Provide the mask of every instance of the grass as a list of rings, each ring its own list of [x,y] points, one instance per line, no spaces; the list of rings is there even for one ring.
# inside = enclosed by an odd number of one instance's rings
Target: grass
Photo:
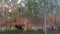
[[[24,31],[26,32],[18,31],[6,31],[4,32],[0,32],[0,34],[44,34],[44,32],[38,31]],[[48,34],[60,34],[60,30],[59,32],[53,31],[49,32],[46,33]]]

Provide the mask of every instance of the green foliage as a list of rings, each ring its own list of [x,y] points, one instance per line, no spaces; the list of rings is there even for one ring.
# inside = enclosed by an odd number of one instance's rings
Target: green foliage
[[[26,6],[24,7],[21,4],[23,3],[21,2],[20,5],[16,3],[18,2],[18,0],[15,0],[15,3],[14,3],[14,0],[12,0],[13,1],[13,3],[10,4],[13,4],[10,8],[10,9],[12,9],[12,12],[10,13],[7,12],[10,16],[15,13],[14,12],[16,12],[17,15],[19,16],[26,16],[27,17],[35,18],[36,16],[37,18],[43,17],[44,14],[44,10],[46,12],[46,14],[50,14],[51,13],[52,15],[54,8],[56,8],[56,3],[53,3],[53,0],[26,0],[24,2],[27,1]],[[7,2],[7,0],[3,0],[4,2]],[[56,0],[54,0],[54,2],[56,2]],[[0,0],[0,3],[2,0]],[[19,11],[19,10],[21,10]],[[14,3],[14,4],[13,3]],[[54,5],[55,4],[55,5]],[[46,11],[45,10],[46,10]]]
[[[54,8],[56,8],[56,5],[53,5],[54,3],[50,1],[50,3],[48,2],[49,0],[32,0],[32,1],[28,0],[27,2],[29,3],[27,5],[28,5],[28,8],[30,13],[31,12],[31,14],[30,15],[34,16],[34,17],[40,17],[44,15],[44,12],[46,10],[46,14],[50,14],[51,13],[52,15]],[[34,13],[32,14],[32,12]],[[50,6],[49,5],[50,4]],[[53,1],[53,0],[52,0]],[[55,1],[55,0],[54,0]],[[55,3],[56,4],[56,3]],[[28,13],[29,14],[29,13]],[[35,15],[35,16],[34,15]]]

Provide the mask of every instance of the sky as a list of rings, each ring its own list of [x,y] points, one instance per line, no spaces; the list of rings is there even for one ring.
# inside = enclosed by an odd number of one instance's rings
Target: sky
[[[21,1],[22,0],[18,0],[18,5]]]

